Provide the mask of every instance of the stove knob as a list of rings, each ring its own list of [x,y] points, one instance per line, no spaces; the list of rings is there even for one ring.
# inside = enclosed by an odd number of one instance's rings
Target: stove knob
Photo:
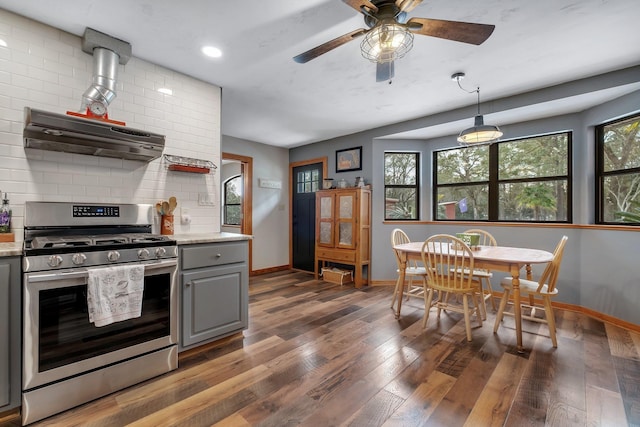
[[[117,251],[109,251],[107,254],[107,258],[110,262],[114,262],[119,260],[120,256],[120,253]]]
[[[63,261],[63,259],[61,256],[57,255],[53,255],[49,257],[48,261],[48,265],[53,268],[57,267],[61,265]]]
[[[163,247],[159,247],[155,250],[155,254],[157,258],[158,258],[162,257],[166,255],[166,249]]]
[[[72,260],[73,264],[78,265],[83,265],[87,258],[85,254],[81,253],[77,253],[72,256]]]
[[[138,251],[138,258],[141,259],[148,259],[150,255],[150,253],[148,249],[144,248]]]

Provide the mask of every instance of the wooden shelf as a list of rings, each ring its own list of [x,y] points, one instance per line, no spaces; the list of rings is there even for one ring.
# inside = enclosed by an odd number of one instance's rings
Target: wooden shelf
[[[168,166],[168,170],[194,173],[207,174],[210,172],[210,168],[204,167],[193,166],[178,164],[172,164]]]
[[[179,156],[164,154],[163,157],[167,164],[168,170],[192,173],[207,174],[213,170],[217,169],[216,165],[212,162],[207,160],[197,159]]]

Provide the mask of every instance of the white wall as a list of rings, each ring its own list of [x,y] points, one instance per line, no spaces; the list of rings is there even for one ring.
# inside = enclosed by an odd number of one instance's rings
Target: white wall
[[[154,203],[176,195],[179,207],[189,207],[192,218],[191,226],[185,226],[176,221],[176,233],[220,231],[219,195],[219,178],[214,174],[196,174],[168,171],[162,159],[147,163],[23,148],[24,106],[63,114],[67,111],[79,111],[82,93],[90,86],[93,69],[93,57],[81,50],[81,38],[0,9],[0,38],[8,45],[0,48],[0,191],[8,192],[13,209],[13,230],[18,241],[23,239],[24,202],[31,200],[88,202]],[[109,108],[109,118],[126,122],[127,126],[166,135],[166,153],[208,160],[220,166],[220,88],[139,59],[133,56],[127,64],[118,67],[117,97]],[[197,199],[200,193],[208,195],[215,205],[200,206]],[[171,88],[174,95],[164,95],[156,91],[161,87]]]
[[[252,216],[253,233],[252,254],[252,270],[258,270],[284,266],[289,264],[289,184],[288,180],[289,156],[287,148],[275,147],[223,135],[222,140],[222,151],[228,153],[251,157],[253,161],[252,204],[253,211]],[[259,179],[280,181],[282,185],[281,189],[265,188],[259,186]]]

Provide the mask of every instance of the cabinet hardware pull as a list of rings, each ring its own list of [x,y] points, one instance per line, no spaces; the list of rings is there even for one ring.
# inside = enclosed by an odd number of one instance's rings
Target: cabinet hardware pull
[[[217,255],[216,253],[216,258],[220,258],[221,256],[221,255],[219,252]]]
[[[190,287],[191,286],[191,282],[190,281],[185,283],[185,287]]]

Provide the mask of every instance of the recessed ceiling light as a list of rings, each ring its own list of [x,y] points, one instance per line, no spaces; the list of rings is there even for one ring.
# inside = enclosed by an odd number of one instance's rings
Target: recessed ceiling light
[[[211,46],[205,46],[201,48],[204,55],[214,58],[217,58],[222,56],[222,51],[218,48]]]
[[[1,39],[0,40],[0,47],[7,47],[7,44],[5,40]]]
[[[172,95],[173,93],[171,89],[169,88],[163,88],[165,87],[157,89],[158,92],[168,95]]]

